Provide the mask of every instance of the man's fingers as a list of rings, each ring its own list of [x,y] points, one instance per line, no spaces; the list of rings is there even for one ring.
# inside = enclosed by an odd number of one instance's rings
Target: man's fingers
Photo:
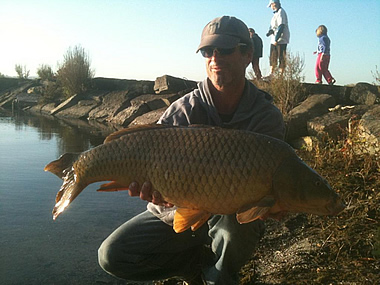
[[[129,185],[129,189],[128,189],[130,197],[131,196],[138,196],[140,195],[140,191],[139,186],[137,182],[133,182]]]
[[[144,182],[141,188],[140,194],[140,198],[147,201],[152,202],[152,184],[150,182],[146,181],[147,182]]]

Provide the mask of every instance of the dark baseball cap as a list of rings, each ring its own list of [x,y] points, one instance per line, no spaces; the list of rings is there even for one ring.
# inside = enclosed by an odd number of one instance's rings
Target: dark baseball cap
[[[196,52],[205,47],[210,46],[221,48],[232,48],[236,47],[240,43],[244,43],[248,45],[251,45],[250,35],[247,26],[240,20],[235,17],[227,16],[223,16],[214,19],[207,24],[203,30],[200,44]]]

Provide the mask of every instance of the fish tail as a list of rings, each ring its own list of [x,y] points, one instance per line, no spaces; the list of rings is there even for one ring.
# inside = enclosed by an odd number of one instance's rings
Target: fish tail
[[[79,157],[80,153],[65,153],[58,159],[49,163],[49,164],[45,166],[44,171],[48,171],[54,174],[63,180],[66,175],[67,171],[71,168],[73,164],[77,159]]]
[[[73,168],[71,168],[71,169],[65,172],[66,173],[64,177],[63,178],[64,181],[56,197],[56,203],[52,213],[53,215],[53,219],[55,220],[67,207],[79,194],[87,185],[84,185],[77,182],[76,176]]]

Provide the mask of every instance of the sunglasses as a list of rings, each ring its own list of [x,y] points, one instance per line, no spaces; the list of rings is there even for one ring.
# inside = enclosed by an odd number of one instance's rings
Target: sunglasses
[[[246,46],[246,44],[240,43],[235,47],[231,48],[223,48],[211,47],[207,47],[200,49],[200,51],[203,57],[208,58],[212,57],[215,51],[216,52],[222,56],[229,55],[233,53],[235,51],[236,47],[245,46]]]

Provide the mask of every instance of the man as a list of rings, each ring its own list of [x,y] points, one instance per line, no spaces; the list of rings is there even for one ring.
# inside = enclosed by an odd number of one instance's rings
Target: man
[[[145,182],[141,187],[134,181],[129,187],[130,195],[149,201],[148,210],[123,224],[105,240],[99,249],[99,263],[104,270],[116,276],[127,280],[140,281],[156,280],[172,277],[180,277],[192,284],[238,284],[238,272],[250,257],[264,232],[264,223],[260,220],[246,224],[238,224],[235,215],[214,215],[200,228],[194,232],[190,230],[177,234],[172,228],[175,207],[165,202],[149,182]],[[251,83],[245,79],[245,71],[252,58],[252,46],[247,26],[235,17],[223,16],[213,20],[205,26],[198,49],[205,58],[207,74],[207,79],[198,84],[198,88],[173,103],[160,118],[159,123],[164,124],[187,126],[191,124],[203,124],[254,131],[282,139],[284,135],[284,125],[281,113],[272,103],[272,96],[258,89]]]
[[[282,75],[285,69],[286,61],[286,49],[290,39],[290,34],[287,15],[285,11],[281,6],[280,0],[270,0],[268,5],[273,11],[273,15],[268,33],[266,35],[267,37],[271,36],[270,57],[270,73],[269,77],[273,76],[275,72],[277,65],[279,66],[280,72]]]
[[[262,76],[259,64],[259,60],[262,56],[263,52],[263,42],[262,40],[258,35],[253,28],[249,28],[250,37],[252,41],[253,47],[252,66],[253,69],[257,80],[261,80]]]

